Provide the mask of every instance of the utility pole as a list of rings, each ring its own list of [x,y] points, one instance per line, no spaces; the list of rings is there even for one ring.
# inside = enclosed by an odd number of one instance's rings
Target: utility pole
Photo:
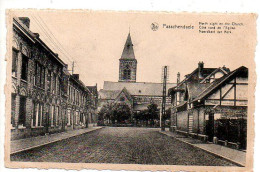
[[[160,116],[161,127],[161,131],[165,131],[165,120],[166,112],[165,108],[166,104],[166,87],[168,76],[168,66],[163,66],[163,73],[162,77],[163,83],[163,89],[162,102],[161,117]]]

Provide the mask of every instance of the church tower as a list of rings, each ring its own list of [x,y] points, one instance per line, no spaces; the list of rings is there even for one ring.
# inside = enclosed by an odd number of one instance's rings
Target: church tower
[[[124,47],[121,57],[119,60],[120,61],[119,68],[119,82],[136,82],[136,75],[137,65],[137,61],[135,58],[133,46],[131,38],[130,33],[129,33],[125,44]]]

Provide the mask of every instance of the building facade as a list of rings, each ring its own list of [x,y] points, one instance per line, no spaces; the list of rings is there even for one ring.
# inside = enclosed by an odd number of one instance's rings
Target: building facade
[[[86,86],[79,80],[79,76],[78,74],[74,74],[69,76],[68,82],[68,96],[67,107],[66,124],[67,124],[66,128],[71,130],[74,129],[84,128],[87,127],[88,122],[87,121],[87,100],[90,93]]]
[[[20,18],[13,18],[13,27],[12,56],[12,79],[11,102],[11,122],[12,126],[11,133],[11,139],[18,139],[33,136],[42,135],[46,133],[60,132],[70,128],[68,126],[74,118],[77,118],[76,122],[78,122],[78,118],[84,122],[84,113],[86,113],[86,106],[88,97],[91,93],[81,81],[74,79],[74,77],[67,72],[67,65],[41,40],[38,33],[33,33],[30,29],[30,19],[25,17]],[[68,88],[71,88],[71,84],[76,87],[78,97],[75,106],[75,116],[70,114],[71,120],[68,119],[68,113],[67,111],[71,105],[71,95]],[[78,82],[79,84],[74,84]]]
[[[215,68],[204,68],[204,63],[199,63],[198,68],[194,70],[191,74],[187,75],[184,80],[178,83],[176,87],[169,89],[169,92],[172,97],[172,101],[171,130],[178,132],[207,141],[224,145],[235,148],[239,148],[246,149],[247,100],[248,78],[248,70],[246,67],[242,66],[233,71],[231,71],[225,67]]]
[[[88,117],[88,127],[96,126],[97,125],[98,117],[97,115],[98,111],[97,113],[98,105],[98,95],[97,84],[94,86],[87,86],[88,89],[90,93],[88,97],[87,102],[88,102],[87,105],[88,113],[87,111]]]

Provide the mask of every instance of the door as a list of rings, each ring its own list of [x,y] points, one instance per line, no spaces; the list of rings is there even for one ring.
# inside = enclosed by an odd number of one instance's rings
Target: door
[[[214,113],[210,113],[209,115],[208,113],[208,119],[206,119],[206,133],[208,137],[208,139],[211,143],[213,141],[214,133]]]

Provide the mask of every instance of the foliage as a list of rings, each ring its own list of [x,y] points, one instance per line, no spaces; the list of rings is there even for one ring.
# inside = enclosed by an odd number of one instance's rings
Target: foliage
[[[148,120],[156,120],[157,119],[158,121],[159,117],[159,112],[158,105],[153,103],[147,106],[148,113],[148,117],[147,115]]]
[[[124,123],[125,121],[130,119],[132,113],[131,110],[128,105],[116,103],[106,103],[101,109],[99,113],[99,120],[103,120],[105,119],[109,121],[110,124],[112,122],[113,124],[118,123]]]

